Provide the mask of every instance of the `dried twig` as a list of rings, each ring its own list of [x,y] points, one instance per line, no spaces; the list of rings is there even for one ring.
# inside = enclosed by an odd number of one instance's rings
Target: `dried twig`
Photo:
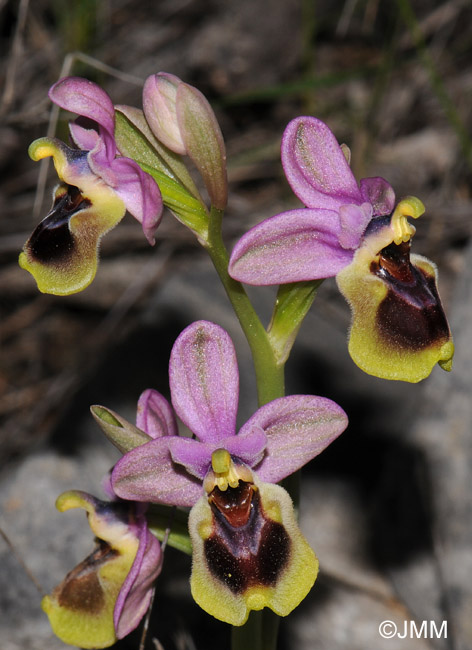
[[[11,51],[7,65],[5,85],[0,105],[0,115],[4,115],[8,110],[14,98],[15,90],[15,82],[17,73],[17,69],[22,50],[22,42],[29,5],[29,0],[20,0],[18,15]]]
[[[17,560],[20,565],[27,576],[37,589],[41,596],[46,595],[42,587],[30,570],[17,550],[15,546],[9,538],[3,529],[0,526],[0,535],[4,540],[11,552]]]

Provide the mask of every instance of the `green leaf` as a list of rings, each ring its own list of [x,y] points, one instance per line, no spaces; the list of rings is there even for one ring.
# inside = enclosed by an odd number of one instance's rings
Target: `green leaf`
[[[141,168],[146,172],[152,176],[159,186],[165,206],[169,208],[181,222],[197,234],[199,238],[205,241],[207,240],[209,219],[208,214],[201,204],[195,199],[180,185],[173,179],[154,168],[138,161],[137,161]]]
[[[301,325],[316,295],[317,290],[323,280],[315,280],[313,281],[299,282],[281,285],[278,290],[271,321],[268,328],[268,335],[279,365],[286,362]]]
[[[167,529],[170,528],[170,533],[167,542],[172,547],[189,555],[192,555],[192,546],[188,532],[188,512],[180,510],[175,507],[172,508],[168,506],[153,504],[149,506],[147,513],[148,526],[151,532],[162,542],[165,537]]]

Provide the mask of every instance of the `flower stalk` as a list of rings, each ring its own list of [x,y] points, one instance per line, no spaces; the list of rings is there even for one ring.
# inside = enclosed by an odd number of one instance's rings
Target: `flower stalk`
[[[232,278],[228,273],[229,256],[223,241],[221,227],[222,223],[223,211],[212,207],[210,215],[210,224],[207,241],[204,245],[209,254],[247,339],[252,353],[256,377],[258,396],[258,404],[261,406],[285,394],[284,371],[284,362],[279,364],[268,334],[262,324],[242,284]]]

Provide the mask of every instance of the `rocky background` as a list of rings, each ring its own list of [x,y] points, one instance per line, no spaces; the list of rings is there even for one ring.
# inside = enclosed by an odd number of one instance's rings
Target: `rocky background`
[[[470,0],[193,0],[0,0],[0,218],[0,421],[0,647],[4,650],[58,650],[66,646],[54,638],[39,605],[39,590],[49,591],[93,546],[83,513],[57,514],[53,501],[62,490],[76,487],[100,494],[100,479],[118,457],[89,416],[89,404],[105,404],[132,420],[140,391],[152,386],[167,394],[167,365],[171,345],[182,328],[198,317],[216,321],[230,331],[241,353],[241,422],[257,408],[247,348],[214,272],[192,237],[170,214],[164,216],[155,249],[149,249],[137,223],[129,216],[103,241],[101,266],[93,284],[84,293],[65,298],[39,295],[31,277],[17,266],[17,254],[38,220],[47,213],[54,176],[38,182],[39,166],[28,159],[27,144],[47,132],[51,107],[46,90],[67,69],[102,84],[116,102],[140,106],[142,81],[151,73],[166,70],[199,87],[214,105],[227,142],[231,197],[224,228],[228,245],[263,218],[297,205],[283,176],[279,156],[280,137],[287,122],[301,113],[319,116],[353,152],[352,165],[357,176],[382,175],[392,183],[398,196],[414,194],[424,201],[428,210],[418,224],[414,250],[435,260],[440,270],[440,288],[455,333],[456,361],[452,375],[438,369],[421,385],[390,383],[366,376],[351,363],[345,345],[349,313],[332,280],[325,282],[303,327],[287,368],[287,391],[321,394],[340,402],[352,423],[340,439],[304,470],[301,525],[321,560],[321,574],[309,597],[281,626],[279,650],[466,650],[472,646],[472,535],[471,278],[472,66],[472,8]],[[229,646],[227,627],[204,614],[192,603],[188,588],[189,560],[168,549],[163,574],[159,580],[148,647],[169,650],[209,650]],[[394,621],[403,635],[404,621],[428,622],[428,638],[382,639],[377,628],[384,619]],[[263,288],[251,292],[263,316],[268,319],[274,292]],[[447,638],[436,639],[429,622],[447,622]],[[119,644],[120,649],[138,649],[139,634]],[[56,132],[66,138],[66,116],[61,116]],[[78,51],[97,60],[99,67],[83,56],[67,56]],[[112,77],[106,65],[123,74]]]

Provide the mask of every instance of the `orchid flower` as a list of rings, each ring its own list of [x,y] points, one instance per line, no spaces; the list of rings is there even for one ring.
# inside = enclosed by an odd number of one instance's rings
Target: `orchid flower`
[[[64,492],[57,500],[56,505],[61,512],[74,508],[86,509],[89,524],[98,542],[96,550],[67,575],[63,582],[55,588],[51,594],[43,598],[42,607],[48,616],[54,633],[66,643],[84,648],[103,648],[108,647],[134,630],[146,612],[150,603],[153,583],[161,571],[162,559],[160,545],[156,538],[148,531],[143,504],[134,504],[117,501],[106,503],[82,491]]]
[[[285,174],[294,192],[306,207],[287,211],[265,220],[245,234],[236,245],[230,258],[229,271],[233,278],[252,285],[271,285],[313,280],[336,276],[339,288],[352,307],[349,351],[356,364],[366,372],[383,378],[417,382],[429,375],[437,361],[446,371],[451,369],[454,346],[436,286],[437,274],[435,266],[423,257],[409,254],[415,228],[407,222],[407,217],[418,218],[425,210],[420,200],[411,197],[400,201],[396,207],[394,191],[387,181],[379,177],[362,179],[358,184],[349,166],[349,151],[344,145],[340,146],[329,128],[314,117],[299,117],[290,122],[283,136],[281,154]]]
[[[56,138],[40,138],[31,144],[29,152],[34,161],[51,156],[61,183],[55,189],[52,209],[35,230],[25,245],[19,260],[20,265],[35,277],[40,291],[65,296],[82,290],[92,282],[97,269],[99,243],[102,236],[118,224],[127,210],[141,223],[146,237],[150,243],[154,244],[154,232],[160,220],[162,209],[162,200],[158,186],[149,174],[144,173],[134,160],[118,155],[114,134],[115,113],[111,99],[99,86],[85,79],[68,76],[51,87],[49,97],[57,105],[86,119],[69,125],[71,136],[76,148],[71,148]],[[97,125],[97,130],[90,128],[90,120]]]
[[[171,398],[174,411],[195,437],[179,437],[173,410],[162,395],[152,390],[146,391],[140,399],[137,423],[150,438],[124,455],[112,471],[112,484],[116,494],[125,499],[190,507],[189,530],[193,546],[191,588],[193,597],[200,606],[215,617],[236,626],[245,624],[250,610],[259,610],[266,606],[282,616],[289,614],[307,594],[316,579],[318,561],[298,527],[289,495],[282,487],[274,484],[300,468],[329,445],[346,428],[347,418],[342,409],[329,399],[314,396],[296,395],[277,399],[263,406],[236,432],[239,380],[234,347],[228,334],[216,324],[200,321],[189,326],[177,339],[172,350],[169,368]]]

